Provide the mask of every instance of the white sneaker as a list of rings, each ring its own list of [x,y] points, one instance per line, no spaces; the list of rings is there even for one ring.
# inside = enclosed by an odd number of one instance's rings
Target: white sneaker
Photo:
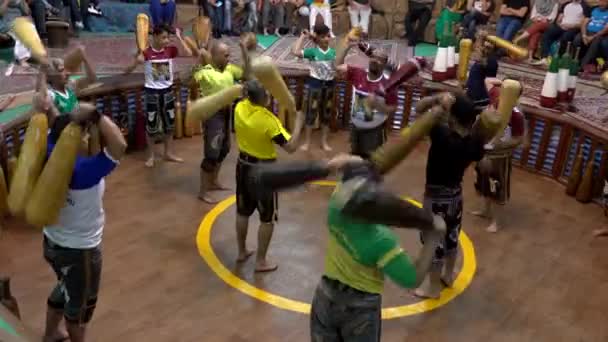
[[[75,27],[79,29],[83,29],[84,27],[83,23],[79,21],[74,23]]]
[[[543,58],[537,61],[534,61],[530,63],[531,65],[540,66],[546,66],[548,65],[548,61],[547,58]]]
[[[5,71],[5,76],[7,76],[7,77],[12,75],[13,71],[14,71],[15,63],[10,63],[12,64],[9,64]]]
[[[88,8],[88,13],[97,16],[103,16],[103,15],[102,11],[93,4],[90,4]]]

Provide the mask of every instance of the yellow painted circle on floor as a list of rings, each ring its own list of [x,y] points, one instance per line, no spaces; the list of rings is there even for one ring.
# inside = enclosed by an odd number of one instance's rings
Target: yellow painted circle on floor
[[[214,273],[226,283],[236,289],[249,296],[272,305],[278,308],[305,314],[310,314],[311,304],[279,296],[254,286],[237,276],[224,266],[215,253],[211,245],[211,233],[216,219],[229,207],[235,203],[235,196],[233,195],[216,205],[203,219],[198,230],[196,240],[199,253]],[[472,242],[462,230],[459,239],[461,249],[463,253],[463,265],[458,275],[453,288],[446,288],[441,292],[441,296],[438,300],[430,299],[422,300],[416,303],[382,309],[382,319],[390,319],[413,315],[433,310],[446,304],[464,291],[472,281],[476,270],[476,260],[474,248]],[[327,181],[319,181],[312,184],[323,186],[335,186],[335,182]],[[420,207],[421,204],[411,199],[407,200]]]

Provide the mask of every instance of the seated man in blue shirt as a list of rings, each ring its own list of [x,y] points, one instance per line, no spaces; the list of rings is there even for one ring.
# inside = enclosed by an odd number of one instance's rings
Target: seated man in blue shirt
[[[86,327],[92,316],[96,305],[102,265],[101,243],[105,220],[103,205],[103,196],[105,188],[104,178],[114,170],[125,151],[127,145],[121,130],[109,117],[99,114],[93,109],[86,109],[87,105],[81,105],[81,109],[72,114],[59,116],[53,119],[48,140],[48,154],[50,155],[64,128],[72,121],[86,126],[92,123],[97,124],[105,145],[104,151],[92,156],[79,156],[76,161],[65,204],[61,210],[57,224],[44,228],[44,257],[56,274],[58,281],[48,298],[46,329],[43,342],[62,340],[68,337],[73,342],[85,342]],[[67,330],[67,335],[59,325],[65,319]]]
[[[581,47],[581,65],[587,70],[586,66],[594,63],[595,59],[599,57],[608,58],[608,0],[598,0],[598,6],[591,10],[590,15],[586,15],[582,22],[580,32],[576,37],[573,42],[575,48]]]

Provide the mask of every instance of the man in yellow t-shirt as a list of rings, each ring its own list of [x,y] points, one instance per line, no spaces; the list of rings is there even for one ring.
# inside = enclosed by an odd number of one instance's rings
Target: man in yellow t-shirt
[[[208,192],[216,190],[227,190],[218,183],[218,175],[221,164],[226,157],[230,150],[230,107],[225,107],[204,123],[204,157],[201,163],[199,199],[209,203],[216,203],[217,200],[209,196]],[[198,83],[200,96],[209,96],[231,86],[236,82],[242,79],[245,71],[239,67],[229,63],[230,55],[228,45],[218,42],[211,46],[210,55],[211,63],[200,67],[193,73],[194,80]],[[246,70],[248,64],[244,64]]]
[[[303,123],[303,118],[300,114],[296,119],[296,125],[293,137],[287,132],[278,118],[266,108],[270,103],[270,97],[260,83],[254,79],[246,83],[245,88],[248,97],[239,102],[236,107],[234,116],[236,137],[239,150],[236,173],[237,218],[236,223],[237,239],[239,252],[237,262],[243,262],[254,253],[246,249],[246,241],[249,218],[257,208],[261,222],[258,234],[259,245],[257,251],[255,272],[262,272],[273,271],[277,269],[277,265],[267,261],[266,255],[272,236],[277,215],[277,196],[275,192],[263,192],[253,189],[250,185],[251,173],[262,163],[270,163],[275,161],[277,155],[274,144],[279,145],[290,154],[296,150],[296,146]]]

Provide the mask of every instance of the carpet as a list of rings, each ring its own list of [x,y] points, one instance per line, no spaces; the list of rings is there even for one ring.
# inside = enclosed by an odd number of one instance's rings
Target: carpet
[[[114,75],[123,73],[125,68],[132,62],[133,58],[137,51],[134,37],[130,35],[121,35],[110,37],[102,37],[75,39],[71,40],[68,50],[78,45],[83,45],[88,53],[89,59],[98,74]],[[195,63],[195,59],[186,55],[185,51],[181,48],[180,44],[174,41],[173,44],[179,48],[179,57],[175,59],[174,65],[176,72],[188,72]],[[240,58],[239,37],[229,37],[221,39],[230,47],[231,60],[236,63]],[[36,75],[38,71],[34,68],[25,68],[16,66],[13,75]],[[49,51],[50,55],[60,57],[66,52],[57,50],[55,51]],[[143,66],[139,66],[136,72],[143,70]]]
[[[577,120],[581,121],[598,128],[608,133],[608,96],[603,96],[605,92],[598,82],[579,79],[575,97],[573,104],[577,111],[573,112],[564,107],[553,109],[542,108],[544,110],[555,113],[557,115],[567,115]],[[522,104],[537,108],[541,108],[539,103],[541,90],[543,85],[546,72],[540,69],[532,68],[522,64],[516,64],[500,62],[499,73],[499,78],[510,78],[517,79],[523,84],[523,95],[520,100]],[[429,58],[429,67],[421,73],[421,77],[428,82],[432,82],[430,69],[434,62]],[[456,80],[450,80],[443,83],[455,87],[460,87]]]

